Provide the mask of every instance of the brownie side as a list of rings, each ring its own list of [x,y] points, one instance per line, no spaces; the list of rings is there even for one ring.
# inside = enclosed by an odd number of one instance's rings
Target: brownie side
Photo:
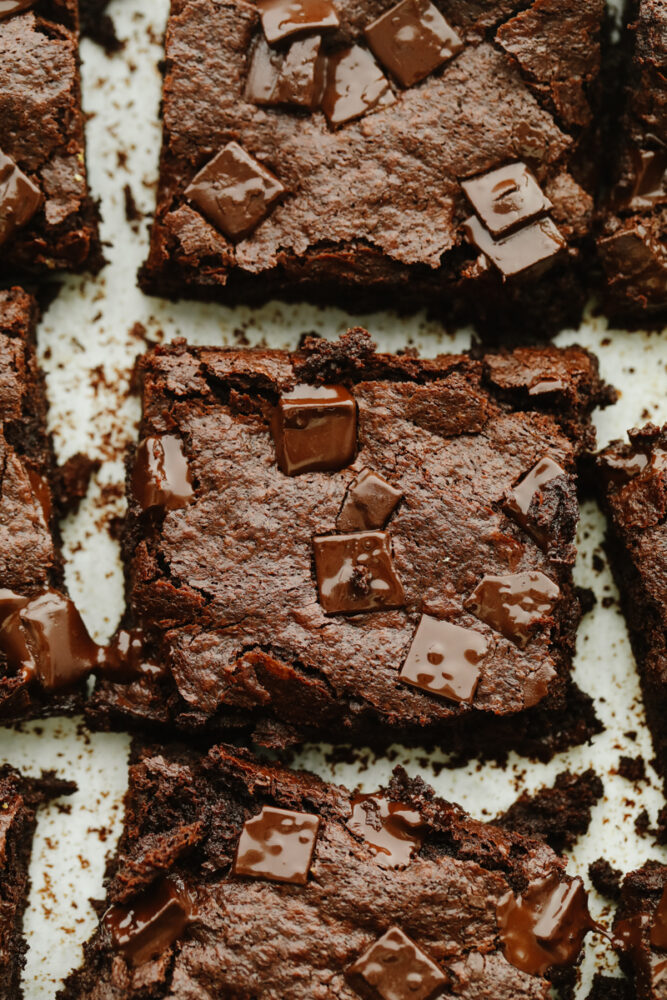
[[[44,775],[39,779],[25,777],[7,764],[0,767],[0,997],[4,1000],[21,1000],[23,993],[20,987],[21,971],[25,963],[26,942],[23,936],[23,914],[28,901],[29,883],[28,871],[36,822],[36,811],[39,806],[54,797],[73,792],[76,786],[71,783],[59,780],[50,775]]]
[[[30,9],[0,21],[0,150],[20,171],[41,196],[41,204],[34,215],[7,237],[0,247],[0,263],[7,272],[34,271],[45,273],[60,269],[98,272],[103,262],[98,231],[98,210],[89,193],[86,178],[84,120],[81,108],[78,43],[78,10],[76,0],[39,0]]]
[[[657,767],[664,780],[667,776],[667,739],[664,722],[667,705],[667,619],[665,609],[667,605],[667,527],[665,523],[667,508],[667,429],[649,425],[629,431],[629,443],[615,442],[602,452],[598,460],[600,474],[597,479],[600,501],[608,520],[606,546],[612,570],[620,593],[621,605],[628,627],[632,648],[639,673],[647,721],[651,731]]]
[[[429,305],[453,324],[474,320],[487,337],[543,337],[579,320],[585,295],[581,268],[592,225],[592,183],[577,166],[577,152],[589,129],[600,60],[599,35],[605,7],[601,0],[537,0],[527,8],[523,0],[485,4],[439,0],[436,5],[460,38],[463,48],[421,82],[405,89],[392,84],[395,103],[331,130],[322,112],[258,106],[244,96],[253,47],[262,34],[257,9],[241,0],[215,4],[208,0],[173,0],[167,31],[163,101],[164,127],[159,189],[149,257],[139,277],[144,291],[173,298],[195,296],[235,303],[277,298],[335,303],[358,309],[396,306],[405,312]],[[565,249],[515,275],[506,276],[466,237],[464,224],[473,211],[460,182],[516,161],[526,163],[551,205],[550,216],[563,238]],[[199,170],[232,139],[276,176],[287,192],[255,230],[237,242],[211,223],[184,192]],[[321,43],[334,52],[349,44],[365,45],[363,28],[393,5],[377,0],[343,0],[335,5],[341,26]]]
[[[283,745],[315,733],[340,740],[437,738],[459,752],[477,741],[489,751],[517,742],[547,756],[559,745],[585,740],[595,728],[589,701],[570,685],[570,668],[580,610],[571,575],[578,510],[575,485],[577,456],[592,445],[591,409],[610,400],[593,357],[580,349],[520,349],[512,353],[442,356],[432,360],[376,354],[367,332],[356,329],[336,343],[310,340],[300,352],[199,350],[180,344],[148,354],[141,363],[143,400],[142,443],[167,436],[182,443],[195,494],[176,510],[142,505],[129,463],[125,555],[130,627],[143,627],[147,657],[162,666],[162,673],[137,673],[118,684],[111,676],[100,681],[88,710],[94,725],[172,723],[193,734],[264,728],[262,740]],[[323,612],[313,566],[313,537],[337,532],[336,519],[349,486],[364,467],[382,475],[403,494],[389,522],[395,569],[406,593],[402,606],[351,615]],[[277,466],[270,424],[275,402],[295,383],[344,384],[352,391],[359,410],[358,456],[341,472],[286,476]],[[397,676],[423,614],[478,630],[488,644],[487,660],[472,704],[437,696],[404,684]],[[558,602],[524,648],[472,615],[468,598],[483,576],[541,572],[559,587]],[[548,451],[561,469],[534,509],[543,522],[546,551],[502,509],[506,494]]]
[[[667,133],[667,10],[661,0],[629,0],[626,6],[626,27],[622,44],[625,63],[625,77],[621,100],[621,121],[616,120],[612,135],[616,143],[612,187],[602,207],[597,245],[604,276],[602,295],[605,312],[618,324],[660,326],[667,317],[667,151],[665,145]]]
[[[566,974],[577,955],[576,945],[561,969],[533,975],[514,966],[507,958],[497,905],[541,885],[555,888],[570,884],[563,860],[542,843],[470,819],[459,807],[437,798],[429,787],[397,767],[389,787],[364,800],[370,826],[360,817],[358,796],[303,772],[293,772],[261,764],[244,752],[217,746],[202,760],[185,753],[145,750],[134,759],[125,806],[125,828],[107,874],[107,900],[99,928],[85,947],[84,965],[69,978],[58,999],[167,997],[177,1000],[203,997],[306,998],[352,1000],[376,995],[362,980],[351,977],[350,967],[392,925],[408,936],[435,966],[456,994],[466,997],[547,997],[555,976]],[[303,814],[320,822],[305,881],[280,882],[268,877],[239,875],[240,837],[246,823],[268,808]],[[140,959],[132,942],[122,942],[113,928],[128,908],[149,923],[157,888],[166,881],[177,886],[191,914],[187,924],[158,939],[155,924],[146,934],[153,937],[154,958],[144,936]],[[398,842],[389,834],[384,854],[373,843],[388,831],[379,812],[383,804],[392,803],[412,825],[411,846],[400,860],[393,854]],[[569,925],[574,932],[590,924],[586,917]],[[282,853],[277,841],[271,856]]]
[[[662,900],[667,881],[667,868],[658,862],[648,861],[641,868],[626,875],[622,887],[621,896],[614,923],[615,943],[622,967],[632,982],[637,1000],[655,1000],[665,995],[665,950],[664,929],[665,907]]]

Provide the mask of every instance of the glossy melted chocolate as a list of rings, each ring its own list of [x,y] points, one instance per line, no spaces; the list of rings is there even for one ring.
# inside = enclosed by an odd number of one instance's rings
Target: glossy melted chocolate
[[[281,398],[272,415],[271,426],[279,466],[284,473],[291,476],[311,471],[334,471],[345,467],[353,461],[357,445],[357,409],[355,399],[344,386],[336,385],[319,386],[299,385]]]
[[[138,966],[160,955],[182,936],[192,916],[191,902],[180,880],[168,878],[158,882],[127,905],[115,905],[109,908],[103,918],[104,925],[109,932],[116,948],[121,951],[131,964]]]
[[[476,631],[428,616],[422,615],[407,657],[399,675],[401,680],[411,685],[456,702],[472,703],[480,674],[479,663],[489,647],[486,639]]]
[[[558,586],[541,572],[534,571],[504,576],[484,576],[465,605],[482,621],[519,645],[524,647],[529,641],[535,626],[541,621],[548,618],[560,594]]]
[[[523,162],[517,162],[498,168],[480,176],[463,181],[461,185],[477,214],[486,228],[494,238],[504,235],[545,213],[552,207],[549,199],[545,196],[534,177]]]
[[[398,927],[392,927],[369,948],[348,970],[347,975],[353,985],[361,979],[366,988],[361,995],[367,995],[367,987],[371,987],[382,1000],[429,1000],[439,995],[447,983],[447,978],[440,968]]]
[[[513,489],[503,508],[524,530],[528,532],[543,549],[549,545],[550,535],[536,521],[534,516],[530,513],[533,503],[539,506],[541,499],[541,490],[543,486],[557,478],[566,475],[565,471],[552,459],[545,457],[539,461]]]
[[[233,867],[233,874],[299,885],[306,885],[321,821],[319,816],[291,811],[268,806],[264,806],[258,815],[246,821],[241,834]]]
[[[383,868],[398,868],[407,866],[414,853],[421,848],[426,829],[419,812],[400,803],[391,801],[381,794],[357,794],[351,799],[352,817],[346,822],[349,829],[369,845],[375,856],[376,863]]]
[[[192,482],[187,460],[184,454],[181,439],[172,435],[164,435],[157,437],[147,437],[138,446],[132,477],[132,489],[135,499],[144,510],[154,507],[160,507],[166,510],[173,510],[185,506],[193,496]]]
[[[386,532],[375,531],[316,537],[313,541],[320,603],[327,613],[353,613],[399,607],[404,604],[405,599],[402,585],[394,569],[389,536]]]
[[[379,529],[384,527],[403,495],[400,490],[392,486],[378,474],[368,469],[363,469],[349,485],[341,510],[336,521],[336,528],[341,531],[358,531]]]
[[[42,204],[43,197],[39,188],[27,175],[23,173],[13,159],[0,151],[0,246],[8,241],[16,231],[26,225],[36,213]],[[5,16],[17,11],[9,11]],[[0,13],[0,19],[4,16]]]
[[[329,0],[257,0],[263,30],[267,40],[271,45],[297,34],[316,32],[333,29],[339,26],[339,19],[334,6]]]
[[[410,87],[422,80],[463,48],[463,42],[439,11],[429,0],[401,0],[364,29],[370,47],[381,64],[405,87]]]

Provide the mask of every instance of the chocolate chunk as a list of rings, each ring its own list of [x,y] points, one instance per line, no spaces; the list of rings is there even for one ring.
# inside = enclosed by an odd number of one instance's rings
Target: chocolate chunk
[[[321,819],[315,815],[290,811],[265,805],[258,815],[246,821],[241,834],[233,867],[234,874],[269,879],[275,881],[303,885],[307,882]]]
[[[505,576],[484,576],[466,603],[467,607],[481,620],[522,647],[527,645],[535,625],[549,616],[560,594],[558,586],[541,572],[534,571]]]
[[[155,680],[168,674],[168,670],[164,664],[156,662],[146,654],[146,636],[141,628],[119,629],[113,639],[100,654],[101,661],[98,665],[97,673],[115,682],[130,682],[140,677],[148,677]]]
[[[556,377],[550,376],[541,377],[531,383],[528,389],[528,395],[534,396],[557,392],[562,392],[568,388],[567,382]]]
[[[662,949],[667,949],[667,887],[664,888],[660,900],[653,917],[650,934],[651,943],[654,947]]]
[[[345,387],[336,385],[322,386],[298,385],[295,389],[281,397],[272,415],[271,428],[275,444],[277,461],[282,471],[289,476],[312,471],[334,471],[345,467],[353,461],[357,444],[357,411],[355,399]]]
[[[161,954],[181,937],[190,919],[190,902],[182,885],[171,879],[163,879],[138,897],[128,905],[114,905],[105,912],[103,922],[113,939],[114,944],[134,966],[138,966]]]
[[[339,27],[339,19],[334,6],[329,0],[256,0],[264,33],[268,42],[274,44],[296,33],[311,33]]]
[[[39,505],[43,514],[45,525],[49,525],[52,513],[52,499],[50,487],[45,477],[36,472],[35,470],[28,468],[26,470],[33,494]]]
[[[35,5],[36,0],[0,0],[0,21],[1,21],[21,12],[29,9]]]
[[[11,158],[0,151],[0,246],[9,240],[17,230],[26,225],[36,213],[42,204],[43,196],[38,186],[23,172]]]
[[[404,604],[404,592],[393,565],[389,536],[385,531],[355,533],[316,537],[313,541],[320,603],[327,613],[352,613],[400,607]]]
[[[377,864],[383,868],[397,868],[407,866],[413,854],[421,847],[425,833],[426,827],[419,812],[399,802],[391,801],[381,794],[357,794],[351,799],[352,815],[347,824],[350,830],[365,841],[372,850]]]
[[[392,927],[369,948],[346,972],[352,986],[361,979],[363,995],[367,995],[363,984],[374,989],[382,1000],[430,1000],[439,994],[447,983],[447,977],[416,944],[399,927]]]
[[[439,11],[429,0],[402,0],[365,28],[365,34],[369,45],[382,65],[395,76],[404,87],[409,87],[422,80],[463,48],[463,42]]]
[[[548,483],[557,478],[566,475],[565,471],[552,459],[545,457],[538,462],[511,491],[510,495],[502,507],[522,528],[528,532],[543,549],[547,547],[550,540],[549,532],[538,521],[535,515],[539,510],[539,506],[542,502],[541,488]],[[533,515],[529,512],[535,503]]]
[[[587,896],[581,878],[559,882],[557,876],[553,875],[535,881],[517,898],[510,892],[497,905],[497,918],[506,959],[521,970],[532,975],[543,975],[549,967],[571,964],[579,953],[585,934],[595,927],[588,910]]]
[[[23,675],[26,680],[37,679],[45,689],[55,689],[72,685],[90,673],[98,662],[102,651],[90,637],[83,621],[73,602],[58,591],[48,589],[5,617],[0,628],[0,649],[6,656],[10,668]]]
[[[545,213],[552,207],[549,199],[545,196],[531,172],[523,162],[509,164],[484,174],[461,182],[462,187],[481,221],[494,238],[505,234]]]
[[[274,106],[283,104],[314,109],[320,100],[322,83],[321,78],[322,61],[319,57],[321,42],[320,35],[293,42],[285,52],[273,50],[262,37],[258,37],[253,53],[245,91],[246,100],[262,105]]]
[[[659,150],[634,150],[635,170],[635,179],[628,206],[633,211],[649,210],[661,202],[667,200],[667,149]]]
[[[611,451],[598,457],[598,462],[607,480],[612,481],[627,481],[638,475],[645,469],[649,462],[647,454],[640,452],[629,452],[625,454],[616,454]]]
[[[468,240],[476,245],[495,265],[506,277],[512,276],[538,264],[546,262],[565,248],[566,242],[557,228],[550,218],[542,218],[496,241],[475,215],[464,222],[464,229]]]
[[[331,126],[335,128],[349,121],[362,116],[376,109],[389,106],[396,101],[386,77],[369,51],[361,46],[354,45],[329,57],[326,61],[324,69],[323,93],[321,101],[321,107]]]
[[[184,507],[193,496],[192,482],[187,460],[184,454],[182,442],[178,437],[171,435],[163,435],[159,437],[150,437],[143,440],[138,447],[132,477],[132,489],[134,497],[144,510],[158,506],[168,511]]]
[[[478,664],[486,652],[488,644],[482,635],[471,629],[461,627],[424,614],[421,618],[406,659],[399,674],[400,679],[411,685],[457,702],[472,703],[480,673]]]
[[[266,218],[276,201],[286,193],[286,189],[276,177],[237,143],[232,141],[222,148],[197,174],[185,190],[185,196],[197,206],[213,225],[232,241],[243,240]]]
[[[29,598],[23,595],[18,594],[8,589],[0,589],[0,623],[4,621],[9,615],[18,610],[25,607],[29,602]]]
[[[336,521],[336,527],[342,531],[356,531],[377,529],[385,526],[396,506],[403,495],[400,490],[392,486],[378,474],[368,469],[363,469],[348,487],[342,507]]]

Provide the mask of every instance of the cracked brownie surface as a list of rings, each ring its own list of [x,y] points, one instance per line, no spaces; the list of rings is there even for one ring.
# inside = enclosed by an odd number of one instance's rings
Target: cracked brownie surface
[[[470,819],[459,807],[437,798],[428,786],[397,768],[388,787],[370,795],[358,795],[309,775],[268,766],[223,746],[200,758],[148,749],[136,755],[131,769],[124,832],[107,874],[107,897],[99,928],[85,948],[85,963],[66,983],[59,1000],[122,1000],[141,997],[197,1000],[214,996],[280,1000],[428,997],[432,996],[548,998],[553,981],[567,982],[586,931],[592,929],[581,882],[565,875],[565,861],[544,844]],[[543,906],[539,944],[533,905],[538,898]],[[556,918],[547,901],[564,900]]]
[[[130,628],[143,628],[146,667],[115,682],[109,675],[99,681],[89,712],[94,724],[172,722],[192,732],[268,724],[263,739],[283,742],[305,733],[333,734],[336,739],[434,733],[459,747],[493,732],[493,719],[528,741],[568,703],[570,667],[580,609],[571,577],[577,519],[576,458],[594,442],[589,412],[611,398],[592,356],[579,348],[519,349],[512,353],[442,356],[432,360],[377,354],[366,331],[356,329],[334,344],[310,339],[301,351],[189,349],[184,343],[152,352],[140,364],[143,398],[141,441],[128,473],[129,509],[125,541]]]
[[[592,183],[577,166],[578,151],[590,125],[600,58],[599,36],[604,7],[603,0],[470,3],[453,0],[405,0],[395,6],[375,0],[342,0],[292,34],[277,35],[259,7],[242,1],[172,0],[167,36],[163,102],[164,134],[156,219],[152,229],[150,256],[140,278],[145,291],[176,297],[189,293],[234,302],[279,296],[363,306],[394,303],[405,309],[432,305],[458,323],[473,317],[488,336],[544,335],[578,319],[582,307],[581,252],[592,225]],[[538,218],[509,219],[491,236],[460,183],[508,166],[529,170],[543,194]],[[233,144],[255,161],[255,186],[259,169],[268,170],[278,200],[262,204],[257,185],[245,204],[253,218],[251,227],[235,225],[220,205],[247,182],[213,170],[214,159]],[[512,183],[491,193],[504,202],[524,199],[521,183]],[[201,171],[208,170],[209,196],[201,197]]]

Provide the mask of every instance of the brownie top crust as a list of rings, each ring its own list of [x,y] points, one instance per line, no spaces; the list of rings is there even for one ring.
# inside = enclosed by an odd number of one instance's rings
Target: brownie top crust
[[[362,797],[306,774],[269,767],[218,746],[203,761],[145,750],[132,766],[124,832],[109,872],[107,906],[98,931],[86,947],[84,967],[67,982],[61,1000],[170,996],[174,1000],[214,997],[378,999],[386,1000],[455,994],[465,997],[549,997],[551,969],[575,962],[585,933],[593,928],[581,882],[565,875],[565,862],[543,844],[472,820],[456,806],[434,797],[428,786],[397,768],[389,787]],[[536,937],[538,897],[542,907],[541,942]],[[392,845],[407,845],[401,856],[392,854]]]
[[[140,364],[144,407],[140,445],[130,471],[126,551],[131,624],[145,628],[192,724],[203,724],[221,710],[270,712],[288,723],[356,727],[371,716],[387,725],[420,727],[446,721],[470,711],[508,716],[560,692],[568,672],[579,611],[571,577],[577,516],[575,465],[579,452],[593,444],[590,410],[611,397],[598,376],[596,360],[582,349],[520,349],[512,353],[441,356],[433,360],[376,354],[367,332],[356,329],[336,343],[311,340],[299,352],[190,349],[182,343],[147,355]],[[115,693],[124,702],[165,704],[162,678],[145,676]],[[445,665],[434,644],[452,655]]]

